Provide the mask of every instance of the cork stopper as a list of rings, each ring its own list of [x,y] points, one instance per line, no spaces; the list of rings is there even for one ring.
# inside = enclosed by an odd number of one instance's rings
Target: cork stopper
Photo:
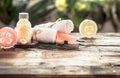
[[[20,18],[25,19],[29,19],[29,14],[25,12],[21,12],[23,13],[19,13],[19,19],[22,19]]]

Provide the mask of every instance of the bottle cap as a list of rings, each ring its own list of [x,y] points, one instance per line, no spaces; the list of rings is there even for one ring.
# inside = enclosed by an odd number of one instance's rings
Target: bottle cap
[[[19,13],[19,19],[23,18],[24,19],[29,19],[29,13],[23,12],[21,13]]]

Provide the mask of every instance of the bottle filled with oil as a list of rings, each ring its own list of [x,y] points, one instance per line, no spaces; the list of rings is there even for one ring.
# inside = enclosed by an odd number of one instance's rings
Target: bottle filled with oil
[[[31,24],[29,20],[29,14],[27,13],[19,13],[19,20],[16,25],[16,30],[18,38],[18,44],[20,44],[25,45],[30,43],[31,42],[32,32]]]

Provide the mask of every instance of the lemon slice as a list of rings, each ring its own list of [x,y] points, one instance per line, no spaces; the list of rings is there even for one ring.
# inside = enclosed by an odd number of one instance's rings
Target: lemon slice
[[[79,31],[82,36],[87,38],[91,38],[96,35],[97,29],[97,24],[92,20],[87,19],[81,22],[79,27]]]

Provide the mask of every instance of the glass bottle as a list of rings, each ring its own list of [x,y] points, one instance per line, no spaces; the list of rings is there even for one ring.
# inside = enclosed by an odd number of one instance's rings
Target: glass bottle
[[[18,44],[24,44],[22,45],[29,44],[31,41],[32,33],[31,24],[29,20],[27,19],[29,19],[29,15],[30,14],[26,13],[22,12],[24,13],[19,13],[19,21],[17,22],[16,29],[17,34],[18,38]]]

